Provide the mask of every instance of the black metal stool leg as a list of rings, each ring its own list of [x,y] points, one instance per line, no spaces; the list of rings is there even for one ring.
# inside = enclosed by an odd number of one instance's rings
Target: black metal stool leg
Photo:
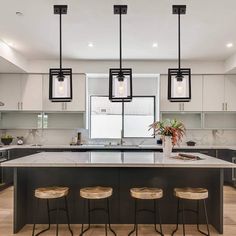
[[[160,211],[159,202],[156,200],[154,200],[154,221],[155,231],[159,234],[163,236],[164,236],[162,231],[162,227],[161,218]],[[159,220],[160,232],[157,228],[157,221],[156,216],[158,210],[158,216]]]
[[[34,236],[36,224],[36,214],[38,213],[34,214],[34,218],[33,216],[34,220],[33,228],[32,235],[33,236]],[[36,212],[38,212],[39,204],[39,199],[36,199],[35,203],[36,207]]]
[[[205,198],[203,201],[204,211],[205,217],[207,228],[207,233],[206,233],[201,230],[200,231],[199,225],[199,221],[198,223],[198,227],[197,228],[200,233],[207,236],[210,236],[209,226],[208,221],[208,217],[207,212]],[[199,200],[198,203],[198,211],[200,207],[199,206]]]
[[[88,227],[85,229],[83,229],[83,223],[82,226],[80,236],[81,236],[90,229],[90,215],[91,211],[90,204],[90,200],[89,199],[87,200],[88,206]]]
[[[107,208],[108,222],[109,228],[112,233],[116,236],[116,235],[115,231],[111,228],[110,215],[110,209],[109,198],[107,198]]]
[[[185,213],[184,200],[180,201],[182,202],[182,217],[183,231],[183,235],[185,236]]]
[[[35,235],[34,235],[35,231],[35,225],[36,227],[35,221],[36,217],[34,217],[35,219],[34,218],[34,223],[32,235],[33,236],[37,236],[49,230],[50,230],[51,223],[50,220],[50,210],[49,205],[49,201],[47,198],[47,207],[48,221],[48,227],[45,229],[41,231]],[[38,213],[39,205],[39,200],[37,197],[37,211]]]
[[[137,219],[137,201],[135,198],[134,202],[135,200],[134,204],[135,203],[134,218],[134,226],[133,230],[129,232],[128,236],[132,235],[135,231],[136,232],[136,236],[138,235]]]
[[[177,203],[177,221],[175,230],[173,231],[171,235],[173,236],[175,232],[176,233],[177,232],[179,223],[179,216],[180,206],[179,208],[180,204],[180,200],[178,198]]]
[[[64,199],[65,203],[65,208],[67,219],[68,228],[72,236],[73,236],[73,232],[70,226],[70,221],[69,214],[68,205],[67,198],[65,195]]]
[[[58,226],[58,220],[59,216],[58,218],[59,209],[58,202],[58,198],[56,201],[56,236],[58,236],[59,227]]]

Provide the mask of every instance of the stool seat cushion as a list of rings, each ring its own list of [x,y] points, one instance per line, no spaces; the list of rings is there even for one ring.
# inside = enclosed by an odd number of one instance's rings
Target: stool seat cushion
[[[110,187],[106,187],[97,186],[93,187],[88,187],[80,189],[80,195],[82,198],[89,199],[102,199],[110,197],[112,195],[113,189]]]
[[[175,188],[174,191],[174,195],[179,198],[183,199],[196,200],[200,200],[208,198],[208,190],[204,188],[192,188],[186,187],[188,188]]]
[[[163,190],[158,188],[153,188],[143,187],[141,188],[134,188],[130,189],[131,196],[134,198],[141,199],[159,199],[163,197]]]
[[[69,188],[67,187],[59,187],[53,186],[55,187],[47,187],[39,188],[35,189],[35,196],[36,198],[45,199],[55,199],[67,196],[69,191]]]

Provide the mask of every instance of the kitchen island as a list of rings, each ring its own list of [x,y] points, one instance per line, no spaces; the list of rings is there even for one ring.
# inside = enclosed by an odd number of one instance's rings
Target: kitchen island
[[[72,224],[81,223],[84,216],[83,207],[84,202],[79,196],[79,188],[98,185],[113,187],[114,193],[111,200],[111,213],[112,223],[119,224],[129,224],[133,223],[133,203],[128,190],[133,187],[158,187],[162,188],[164,192],[164,196],[161,201],[162,221],[165,224],[172,224],[176,223],[176,200],[173,194],[174,187],[203,187],[209,190],[208,208],[209,220],[219,233],[223,233],[223,176],[224,168],[236,168],[235,164],[227,162],[202,154],[196,154],[202,159],[189,161],[177,160],[172,157],[166,158],[163,154],[158,152],[120,151],[94,151],[90,152],[42,152],[2,163],[3,167],[14,167],[14,233],[18,233],[25,224],[32,224],[34,205],[34,189],[38,187],[59,185],[70,187],[69,204]],[[38,213],[38,223],[48,223],[43,204]],[[153,219],[147,215],[139,217],[139,223],[153,223]],[[196,223],[195,217],[190,214],[186,220],[186,223]],[[93,218],[93,223],[101,223],[99,214]],[[200,214],[200,222],[204,224],[204,217]],[[142,205],[148,207],[148,203],[144,201]],[[61,217],[60,222],[64,223],[65,219]],[[173,157],[177,154],[173,152]]]

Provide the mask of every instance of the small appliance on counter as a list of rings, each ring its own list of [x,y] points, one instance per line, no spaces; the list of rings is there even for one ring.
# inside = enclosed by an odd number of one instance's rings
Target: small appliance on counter
[[[191,141],[188,141],[186,142],[187,146],[195,146],[196,144],[196,142],[189,140]]]
[[[24,143],[24,137],[22,136],[18,137],[17,138],[17,145],[23,145]]]

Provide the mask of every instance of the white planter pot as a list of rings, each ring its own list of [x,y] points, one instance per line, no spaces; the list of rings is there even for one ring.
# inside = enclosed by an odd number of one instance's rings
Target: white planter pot
[[[163,156],[166,157],[170,157],[172,152],[173,147],[172,142],[171,136],[165,136],[163,142]]]

